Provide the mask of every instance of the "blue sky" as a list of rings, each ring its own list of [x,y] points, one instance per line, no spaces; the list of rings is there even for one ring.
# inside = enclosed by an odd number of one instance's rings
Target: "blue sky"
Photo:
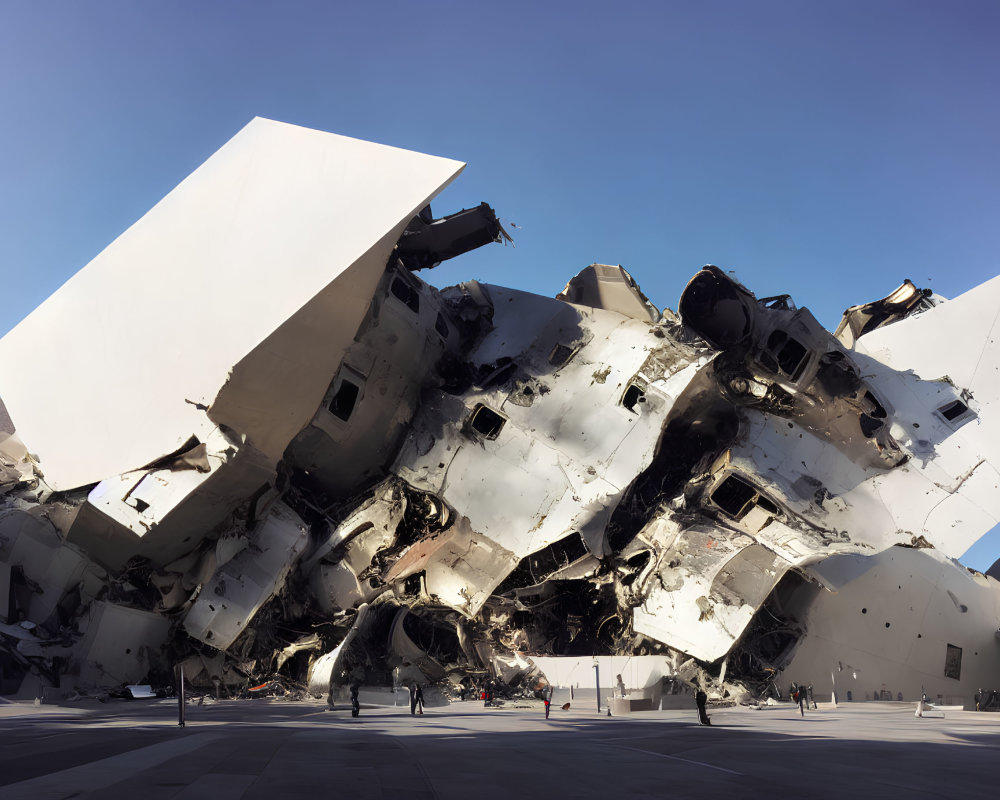
[[[464,160],[470,166],[434,205],[440,215],[487,200],[509,226],[517,247],[494,246],[444,265],[425,277],[440,287],[471,277],[552,295],[589,262],[622,263],[657,305],[674,307],[686,280],[705,262],[731,269],[759,296],[788,292],[831,328],[847,306],[884,296],[906,278],[952,297],[998,274],[1000,5],[995,2],[715,0],[696,2],[313,2],[0,0],[0,276],[0,334],[7,331],[256,115]],[[965,559],[984,569],[1000,554],[1000,534],[994,532]]]

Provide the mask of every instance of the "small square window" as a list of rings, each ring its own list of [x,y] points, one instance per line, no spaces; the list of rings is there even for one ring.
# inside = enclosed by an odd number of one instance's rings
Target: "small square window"
[[[712,493],[710,497],[711,501],[725,513],[738,521],[747,516],[755,507],[759,507],[768,514],[775,515],[779,514],[779,508],[775,503],[765,496],[753,485],[734,474],[730,474]]]
[[[484,405],[480,404],[475,409],[470,419],[471,427],[478,433],[488,439],[495,440],[505,424],[506,420],[500,415]]]
[[[956,400],[938,408],[938,412],[949,422],[955,421],[964,415],[969,411],[969,407],[961,400]]]
[[[403,302],[409,309],[415,313],[419,313],[419,292],[402,279],[396,276],[393,281],[390,288],[392,295]]]
[[[711,496],[711,500],[725,512],[738,520],[747,513],[751,504],[757,496],[756,488],[734,475],[729,475],[715,490]]]
[[[767,348],[771,356],[764,365],[776,372],[771,366],[776,362],[781,372],[789,376],[794,381],[799,378],[805,363],[807,352],[806,348],[795,339],[788,336],[784,331],[776,330],[768,337]]]

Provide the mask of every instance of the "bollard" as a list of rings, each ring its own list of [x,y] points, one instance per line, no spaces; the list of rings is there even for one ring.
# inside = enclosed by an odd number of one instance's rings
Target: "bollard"
[[[181,727],[185,727],[185,686],[183,665],[180,666],[179,673],[178,716],[178,725]]]

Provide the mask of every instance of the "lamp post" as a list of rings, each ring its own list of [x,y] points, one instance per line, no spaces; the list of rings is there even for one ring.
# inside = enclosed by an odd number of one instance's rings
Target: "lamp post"
[[[178,716],[178,725],[181,727],[185,727],[185,705],[186,701],[185,694],[185,681],[183,664],[181,664],[179,671]]]
[[[596,654],[593,658],[593,664],[595,671],[596,693],[597,712],[600,713],[601,709],[600,696],[599,664]]]

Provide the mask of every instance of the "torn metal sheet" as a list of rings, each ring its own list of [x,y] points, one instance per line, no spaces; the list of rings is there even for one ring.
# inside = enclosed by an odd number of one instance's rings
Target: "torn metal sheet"
[[[768,595],[791,564],[746,534],[725,531],[705,524],[681,525],[668,519],[657,518],[652,524],[658,531],[640,535],[659,556],[652,569],[638,581],[629,582],[627,589],[628,600],[637,604],[633,610],[633,629],[706,662],[713,662],[727,654],[742,634]]]
[[[446,530],[423,539],[405,552],[385,575],[386,582],[392,584],[416,577],[421,581],[420,591],[429,601],[451,607],[471,617],[477,613],[499,583],[519,562],[515,555],[487,537],[472,531],[467,518],[462,517]]]
[[[292,510],[280,503],[274,505],[255,531],[250,546],[220,568],[204,586],[184,620],[185,630],[196,639],[223,650],[228,648],[251,620],[259,608],[279,590],[307,544],[307,528]]]

